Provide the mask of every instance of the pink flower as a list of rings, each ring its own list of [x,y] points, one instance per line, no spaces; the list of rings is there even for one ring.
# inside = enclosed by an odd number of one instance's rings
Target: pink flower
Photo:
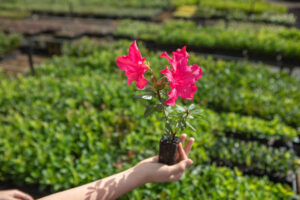
[[[144,65],[145,58],[142,57],[135,40],[130,46],[129,49],[129,54],[124,56],[119,56],[116,61],[117,66],[122,70],[126,72],[125,74],[126,76],[127,74],[128,78],[127,84],[130,85],[132,81],[136,81],[136,85],[139,89],[143,89],[148,83],[144,76],[145,72],[150,68],[145,64]]]
[[[165,52],[161,54],[161,57],[164,57],[168,59],[172,69],[167,68],[159,72],[165,75],[170,83],[171,90],[168,95],[169,99],[165,103],[172,106],[176,106],[175,102],[179,96],[184,99],[192,100],[197,88],[196,84],[197,80],[201,78],[202,74],[202,70],[199,66],[195,64],[191,66],[187,65],[189,56],[186,50],[185,46],[181,49],[177,49],[177,51],[172,53],[173,58],[169,57],[167,53]]]

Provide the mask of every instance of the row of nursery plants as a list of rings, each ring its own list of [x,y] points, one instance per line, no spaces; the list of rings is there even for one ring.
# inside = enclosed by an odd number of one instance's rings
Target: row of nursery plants
[[[162,12],[162,8],[157,7],[144,8],[126,7],[118,8],[120,7],[98,5],[94,3],[88,4],[84,3],[82,4],[71,4],[67,2],[58,1],[56,2],[48,1],[50,2],[44,2],[37,1],[29,3],[30,2],[26,3],[26,1],[22,1],[22,3],[12,2],[3,3],[2,5],[0,2],[0,7],[4,13],[3,12],[4,17],[14,17],[14,13],[18,12],[23,13],[31,12],[36,13],[46,13],[62,15],[95,16],[103,17],[122,18],[122,17],[127,18],[150,19],[156,16]],[[19,18],[19,15],[15,16]]]
[[[30,9],[31,11],[36,12],[50,12],[55,14],[56,13],[69,15],[69,14],[73,15],[77,15],[82,16],[80,15],[90,16],[92,15],[105,17],[132,18],[151,19],[151,18],[156,16],[162,12],[162,9],[158,8],[143,8],[139,9],[128,7],[121,8],[121,9],[117,7],[104,7],[86,6],[82,6],[73,8],[67,7],[61,7],[60,5],[44,6],[32,5]]]
[[[192,5],[190,6],[184,5],[186,6],[179,6],[173,14],[173,16],[177,18],[192,19],[219,19],[239,21],[257,22],[261,22],[274,24],[278,24],[282,25],[291,26],[295,24],[296,20],[295,16],[293,14],[268,12],[248,14],[246,12],[239,10],[219,10],[213,7],[200,6],[196,6]]]
[[[177,6],[182,5],[196,5],[200,7],[206,7],[213,8],[219,10],[231,11],[238,10],[251,14],[252,13],[260,13],[267,12],[282,13],[286,13],[288,9],[284,6],[279,4],[273,4],[269,2],[267,2],[263,0],[250,0],[252,1],[246,0],[216,0],[212,1],[208,0],[175,0],[175,3]]]
[[[111,1],[105,0],[100,2],[92,0],[86,1],[78,0],[60,1],[54,0],[49,0],[41,2],[36,0],[29,0],[11,1],[1,0],[0,8],[4,9],[1,15],[5,17],[15,18],[17,17],[28,16],[28,11],[43,12],[50,12],[54,14],[90,15],[112,17],[118,17],[141,18],[150,19],[158,13],[161,13],[163,9],[169,9],[174,7],[178,7],[177,11],[173,14],[177,17],[215,18],[222,19],[237,20],[257,22],[263,22],[289,25],[293,25],[295,22],[295,17],[291,14],[286,14],[286,8],[282,6],[272,4],[261,1],[252,1],[253,3],[246,2],[228,1],[224,2],[218,1],[208,1],[204,0],[191,2],[178,0],[156,1],[141,1],[135,0]],[[22,15],[15,12],[23,13]]]
[[[196,103],[203,105],[218,111],[239,113],[243,115],[254,116],[268,120],[279,119],[279,121],[294,127],[299,127],[299,122],[300,112],[298,102],[300,101],[299,88],[300,84],[298,79],[292,77],[284,73],[272,73],[268,68],[261,65],[255,66],[251,64],[242,62],[226,62],[221,60],[215,61],[211,58],[205,58],[192,54],[190,57],[190,62],[199,64],[199,66],[203,66],[203,74],[205,74],[201,80],[201,84],[197,85],[199,89],[196,94]],[[115,59],[120,51],[125,54],[127,50],[125,46],[126,42],[119,42],[115,45],[116,51],[111,50],[109,54],[107,50],[101,51],[100,48],[88,40],[84,40],[71,46],[67,45],[64,51],[65,55],[72,57],[83,57],[80,59],[76,59],[76,66],[81,67],[88,66],[92,68],[96,68],[101,65],[103,70],[107,72],[115,72],[115,69],[111,67],[115,64]],[[151,61],[153,68],[167,64],[163,59],[154,59],[159,56],[153,55]],[[289,135],[286,139],[292,138],[295,133],[288,128],[282,128],[282,131],[279,125],[278,130],[281,135]],[[151,52],[139,45],[143,55],[155,54],[160,54]],[[265,131],[267,135],[271,135],[271,131]],[[267,127],[273,125],[265,125]],[[283,136],[282,139],[286,138]]]
[[[31,14],[31,13],[27,11],[13,10],[4,10],[0,9],[0,18],[16,19],[22,19],[30,16]]]
[[[223,125],[223,131],[231,136],[236,136],[243,139],[248,139],[262,141],[269,144],[276,144],[276,142],[284,146],[285,145],[292,141],[298,142],[296,139],[298,134],[296,130],[292,128],[281,123],[278,119],[274,119],[270,121],[266,121],[258,118],[242,116],[238,114],[234,113],[222,113],[221,117]]]
[[[0,0],[0,2],[2,6],[0,7],[9,8],[14,8],[25,9],[30,10],[32,4],[34,4],[38,6],[38,7],[53,6],[59,7],[64,7],[68,8],[70,5],[74,7],[75,8],[83,6],[92,6],[100,8],[101,7],[122,7],[143,8],[168,8],[173,5],[172,0],[160,1],[162,0],[154,0],[150,1],[144,0],[121,0],[123,1],[115,0],[103,0],[99,1],[95,0],[70,0],[66,1],[56,0],[43,0],[43,2],[42,2],[38,0],[16,0],[12,1],[6,0]]]
[[[145,23],[137,21],[124,20],[120,22],[119,26],[114,33],[115,36],[121,37],[134,38],[147,41],[151,41],[158,44],[163,45],[179,46],[186,45],[196,50],[206,50],[217,52],[221,51],[224,52],[240,53],[246,50],[250,56],[262,57],[276,60],[276,57],[280,56],[284,62],[299,62],[300,48],[299,31],[293,28],[291,29],[280,27],[275,28],[271,27],[264,27],[249,29],[241,28],[243,29],[218,26],[208,26],[198,27],[194,22],[180,21],[169,21],[162,24]]]
[[[17,184],[38,184],[41,190],[49,187],[54,191],[68,188],[110,175],[133,165],[142,159],[157,153],[157,142],[163,130],[163,124],[159,117],[154,115],[149,119],[143,118],[143,108],[139,101],[133,99],[132,94],[135,87],[125,87],[127,81],[122,78],[123,74],[114,70],[116,66],[111,64],[106,61],[115,54],[122,55],[125,50],[121,49],[122,44],[117,44],[120,48],[107,49],[84,58],[99,65],[76,65],[84,61],[75,62],[81,58],[69,57],[56,58],[41,68],[37,69],[36,76],[20,76],[16,78],[2,77],[0,91],[0,130],[0,150],[1,154],[0,161],[1,166],[0,175],[1,181],[13,180]],[[199,133],[187,132],[197,140],[191,155],[195,165],[186,172],[182,182],[161,184],[148,184],[126,195],[121,199],[144,198],[149,199],[174,198],[180,196],[186,199],[201,198],[217,199],[230,197],[234,198],[277,199],[287,199],[295,196],[290,187],[284,184],[275,184],[264,178],[243,176],[240,171],[206,164],[210,162],[209,152],[206,151],[215,144],[215,136],[211,133],[219,130],[218,116],[213,112],[203,108],[203,119],[193,124]],[[12,145],[17,141],[19,145]]]
[[[108,7],[122,7],[145,8],[164,8],[177,7],[183,5],[198,5],[202,7],[207,7],[214,8],[220,10],[226,10],[230,11],[235,10],[239,10],[243,11],[247,13],[257,13],[268,12],[283,13],[287,13],[287,8],[281,5],[272,4],[261,0],[248,1],[243,1],[229,0],[223,1],[219,0],[215,1],[203,0],[165,0],[167,1],[155,0],[150,1],[144,0],[121,0],[123,1],[115,0],[104,0],[100,1],[94,0],[70,0],[66,1],[54,0],[45,0],[41,2],[37,0],[17,0],[11,1],[5,0],[1,0],[2,7],[9,8],[14,8],[18,7],[24,9],[30,8],[30,5],[33,4],[41,6],[46,5],[54,5],[63,7],[67,7],[71,5],[75,7],[85,6]]]
[[[60,1],[56,0],[47,0],[42,2],[35,0],[24,0],[14,1],[0,0],[1,5],[0,8],[5,9],[12,9],[24,12],[29,11],[52,12],[58,13],[75,14],[105,15],[109,17],[123,16],[124,17],[147,17],[151,13],[153,15],[162,9],[177,7],[179,9],[175,12],[175,16],[180,17],[188,17],[220,18],[238,20],[276,23],[288,25],[293,25],[295,22],[295,17],[292,15],[286,14],[287,10],[286,8],[280,5],[275,5],[262,1],[251,1],[251,4],[247,1],[237,1],[233,0],[221,1],[209,1],[205,0],[197,1],[176,0],[158,1],[159,0],[151,1],[125,0],[121,1],[113,0],[114,1],[105,0],[100,2],[92,0],[85,1],[79,0]],[[6,16],[11,16],[12,14],[4,10],[2,10]],[[118,13],[118,8],[122,7],[122,8],[121,13]],[[147,15],[142,15],[141,13],[146,11]],[[14,13],[12,17],[17,17]]]
[[[5,54],[11,52],[11,51],[20,47],[21,41],[21,36],[17,34],[12,34],[8,35],[3,33],[4,32],[0,32],[0,58]]]
[[[216,161],[225,165],[229,165],[238,166],[244,171],[258,175],[268,174],[272,174],[272,177],[280,179],[285,178],[290,174],[295,173],[298,166],[298,158],[293,150],[289,150],[283,147],[279,148],[274,148],[266,146],[254,141],[248,142],[231,138],[221,137],[215,143],[212,150],[210,152],[211,157],[216,160]]]

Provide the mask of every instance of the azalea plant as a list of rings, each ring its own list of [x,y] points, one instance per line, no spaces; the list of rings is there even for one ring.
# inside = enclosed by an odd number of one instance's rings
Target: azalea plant
[[[169,65],[164,69],[160,71],[161,76],[157,76],[146,60],[141,54],[137,46],[136,40],[129,46],[129,55],[120,56],[117,58],[116,63],[119,68],[124,71],[128,78],[127,83],[129,86],[134,80],[138,89],[136,97],[147,101],[144,117],[146,117],[155,112],[162,113],[165,120],[165,128],[166,134],[161,138],[161,143],[172,144],[178,145],[180,139],[176,135],[179,131],[183,131],[188,126],[196,132],[195,128],[187,121],[200,115],[201,111],[198,107],[193,104],[186,106],[175,105],[179,95],[183,99],[192,100],[197,89],[195,84],[202,75],[202,69],[197,65],[188,65],[188,61],[189,55],[186,51],[185,45],[182,49],[177,49],[177,51],[172,53],[172,58],[166,52],[162,53],[160,57],[168,59]],[[166,161],[160,156],[160,161],[169,164],[173,164],[175,161],[177,147],[175,147],[173,158],[171,161]],[[162,144],[160,145],[160,155],[161,153]],[[171,149],[168,146],[167,151]]]

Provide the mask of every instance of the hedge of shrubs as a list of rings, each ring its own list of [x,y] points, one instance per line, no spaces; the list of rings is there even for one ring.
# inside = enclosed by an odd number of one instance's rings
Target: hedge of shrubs
[[[176,21],[166,22],[162,25],[158,24],[147,24],[143,22],[126,20],[120,23],[117,29],[114,33],[116,36],[136,38],[141,40],[152,41],[158,44],[167,45],[186,45],[192,48],[202,50],[225,51],[238,52],[240,53],[246,49],[250,55],[267,57],[276,60],[276,57],[280,55],[284,61],[290,61],[299,62],[300,48],[300,42],[298,37],[283,37],[286,35],[294,34],[299,36],[299,31],[295,29],[262,27],[253,29],[225,28],[221,26],[213,26],[198,27],[194,22],[180,21]]]
[[[17,34],[13,34],[7,35],[2,32],[0,32],[0,57],[9,52],[19,47],[21,42],[21,36]]]
[[[55,58],[49,63],[37,70],[36,76],[18,76],[17,78],[1,77],[0,98],[0,155],[0,181],[12,180],[18,184],[38,184],[41,190],[48,186],[54,191],[68,188],[110,175],[133,165],[142,159],[157,153],[158,147],[158,142],[163,131],[163,124],[157,115],[147,119],[142,118],[144,109],[138,100],[133,99],[134,86],[127,86],[122,72],[116,69],[114,62],[116,55],[123,55],[127,53],[128,42],[121,42],[111,47],[106,47],[101,50],[93,50],[93,55],[87,56],[89,51],[77,52],[77,56],[72,56],[72,47],[64,48],[69,50],[63,57]],[[225,198],[258,199],[287,199],[293,197],[294,193],[289,186],[282,184],[275,184],[264,178],[243,176],[239,170],[231,170],[227,168],[207,164],[211,162],[209,149],[213,149],[216,144],[218,132],[222,132],[223,126],[220,115],[208,109],[203,106],[203,119],[192,123],[200,133],[193,133],[189,130],[186,131],[189,135],[195,137],[196,141],[191,157],[195,161],[193,165],[180,182],[165,184],[148,184],[126,195],[121,199],[171,199],[175,198],[188,199],[202,198],[215,199]],[[286,158],[278,157],[278,163],[287,163]],[[159,61],[151,60],[153,68]],[[140,46],[144,55],[148,52]],[[257,153],[261,150],[261,146],[257,146]],[[229,159],[238,156],[234,154]],[[204,70],[209,66],[203,65]]]

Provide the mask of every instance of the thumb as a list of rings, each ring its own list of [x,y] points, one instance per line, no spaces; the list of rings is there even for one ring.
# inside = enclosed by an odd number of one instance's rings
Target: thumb
[[[193,162],[191,159],[188,159],[184,160],[184,161],[186,165],[186,167],[190,166]]]
[[[190,166],[193,162],[191,159],[185,159],[187,160],[183,160],[172,166],[171,173],[175,174],[179,173],[183,173],[185,171],[186,167]]]

